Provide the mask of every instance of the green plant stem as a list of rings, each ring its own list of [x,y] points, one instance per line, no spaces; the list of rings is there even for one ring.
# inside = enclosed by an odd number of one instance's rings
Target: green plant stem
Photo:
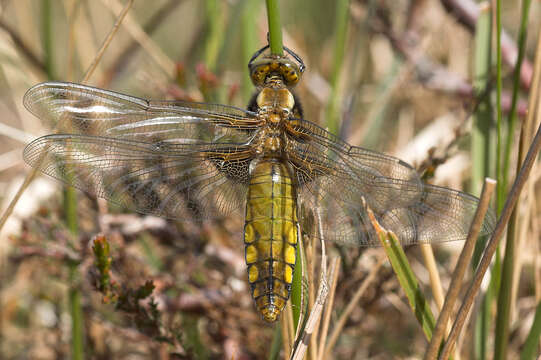
[[[69,307],[71,318],[71,359],[80,360],[84,359],[83,338],[83,315],[81,305],[81,295],[77,286],[78,276],[78,271],[77,264],[69,263],[69,284],[70,286],[68,295]],[[54,72],[53,41],[53,35],[52,2],[49,0],[42,1],[42,24],[43,44],[45,64],[48,77],[51,81],[57,77]],[[68,228],[73,235],[76,235],[78,231],[77,210],[77,202],[75,189],[71,187],[65,187],[63,193],[63,204],[65,220]]]
[[[71,341],[72,351],[72,359],[80,360],[84,359],[83,328],[83,316],[81,304],[81,295],[79,290],[76,286],[78,279],[78,269],[77,265],[73,264],[70,267],[70,280],[69,299],[72,329],[72,337]]]
[[[53,22],[51,16],[52,5],[50,0],[43,0],[41,9],[42,31],[42,40],[44,55],[44,59],[45,69],[50,80],[56,79],[55,78],[54,70],[53,47],[52,43],[53,39],[53,31],[52,26]]]
[[[335,4],[336,11],[335,24],[335,46],[333,56],[333,64],[330,84],[331,90],[329,101],[326,112],[326,117],[327,127],[332,134],[337,134],[339,126],[340,110],[340,95],[338,89],[338,85],[344,58],[346,38],[349,15],[349,0],[337,0]]]
[[[268,18],[269,38],[269,43],[271,54],[276,55],[283,55],[283,48],[282,35],[280,15],[278,4],[278,0],[266,0],[267,14]]]
[[[224,25],[224,14],[222,2],[217,0],[206,0],[205,2],[206,20],[207,32],[205,44],[205,63],[209,71],[214,73],[216,72],[219,49],[222,42],[222,37],[224,33],[223,29]]]
[[[513,88],[511,105],[509,113],[509,125],[507,133],[506,143],[504,155],[503,176],[503,182],[502,187],[504,192],[507,191],[510,160],[512,150],[511,149],[514,137],[514,130],[517,116],[516,109],[519,93],[521,67],[524,57],[526,49],[527,26],[528,24],[529,11],[531,0],[524,0],[522,4],[521,21],[518,38],[518,56],[514,71]]]
[[[502,83],[502,65],[501,42],[501,31],[502,27],[501,22],[501,0],[496,0],[496,15],[496,69],[497,73],[496,76],[497,84],[496,88],[497,92],[496,99],[497,125],[497,147],[496,174],[498,182],[497,187],[497,214],[500,214],[504,204],[503,173],[501,168],[502,144],[502,116],[501,105]]]
[[[507,358],[507,352],[509,337],[509,327],[512,302],[512,292],[515,268],[516,246],[516,232],[518,215],[516,206],[511,216],[507,231],[507,237],[504,257],[502,267],[500,287],[498,295],[497,314],[496,319],[494,360],[502,360]],[[515,66],[513,91],[506,145],[504,156],[503,177],[503,192],[507,192],[507,182],[512,142],[516,118],[516,105],[518,97],[520,78],[520,71],[526,47],[527,24],[529,11],[530,0],[525,0],[522,4],[521,24],[519,34],[519,55]],[[521,134],[521,142],[518,157],[516,174],[518,174],[525,155],[524,134]],[[524,126],[521,131],[525,131]]]
[[[525,342],[521,353],[520,360],[534,360],[538,349],[541,333],[541,300],[537,305],[533,323],[527,338]]]
[[[470,190],[473,194],[479,194],[484,178],[491,175],[491,156],[494,152],[491,133],[493,129],[492,121],[493,114],[490,96],[487,94],[480,99],[480,103],[474,116],[471,141],[472,165],[472,180]],[[474,87],[477,94],[485,94],[489,85],[492,59],[492,21],[490,6],[480,8],[480,13],[476,27],[475,40],[474,71]],[[488,332],[490,325],[490,304],[492,300],[492,293],[490,286],[481,302],[479,314],[475,319],[475,325],[472,358],[482,360],[486,359]],[[475,270],[486,244],[487,237],[481,237],[477,243],[471,266]]]
[[[246,1],[243,8],[241,20],[242,32],[241,38],[242,44],[242,50],[243,64],[248,64],[248,62],[257,47],[256,30],[256,12],[259,7],[259,1]],[[243,99],[247,104],[253,93],[253,87],[250,75],[248,71],[244,71],[242,87]]]
[[[270,348],[268,360],[275,360],[279,359],[280,352],[282,349],[282,332],[280,328],[280,326],[276,326],[273,333],[273,336]]]
[[[480,99],[480,103],[474,116],[471,140],[472,163],[472,181],[470,189],[473,194],[479,194],[485,177],[490,176],[490,134],[492,126],[492,107],[490,101],[490,96],[486,95]],[[476,28],[475,38],[474,73],[474,86],[476,94],[485,94],[489,83],[491,63],[491,18],[490,9],[488,6],[481,9]]]
[[[370,209],[368,209],[369,217],[379,238],[381,244],[390,262],[394,272],[408,300],[412,312],[417,319],[422,328],[426,338],[430,341],[435,327],[435,320],[428,303],[423,293],[401,245],[395,234],[380,227]]]

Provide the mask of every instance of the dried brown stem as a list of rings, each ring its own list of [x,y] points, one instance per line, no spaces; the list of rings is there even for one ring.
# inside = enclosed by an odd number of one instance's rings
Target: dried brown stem
[[[323,353],[329,326],[333,307],[336,290],[337,283],[339,272],[340,261],[340,257],[336,257],[333,261],[331,266],[330,277],[330,283],[329,300],[327,303],[325,310],[323,323],[321,332],[319,340],[319,344],[317,354],[317,359],[323,359]],[[315,349],[312,353],[316,353]]]
[[[328,284],[329,280],[327,270],[327,257],[325,243],[323,238],[321,217],[318,208],[317,212],[319,235],[320,233],[321,259],[320,280],[316,299],[311,309],[303,331],[295,338],[294,345],[290,358],[293,360],[299,360],[304,359],[307,349],[312,337],[319,325],[319,321],[321,317],[327,296],[329,291]],[[313,343],[314,352],[317,349]],[[331,264],[334,265],[335,261]]]
[[[329,339],[325,348],[323,359],[327,359],[330,358],[331,351],[339,337],[351,313],[357,305],[362,296],[368,287],[376,277],[378,273],[380,268],[386,260],[385,254],[381,254],[376,263],[369,274],[365,279],[359,288],[354,295],[344,311],[341,315],[339,319],[336,323]]]
[[[482,280],[490,265],[493,256],[497,248],[499,241],[502,236],[510,217],[519,197],[521,191],[525,184],[538,153],[541,149],[541,125],[537,131],[524,162],[521,167],[520,171],[509,193],[502,212],[497,224],[494,232],[491,237],[471,284],[467,292],[463,303],[459,310],[454,324],[448,339],[442,352],[440,359],[446,360],[453,348],[459,334],[466,319],[467,315],[480,288]]]
[[[46,70],[44,62],[38,57],[24,41],[15,30],[2,19],[0,17],[0,28],[7,32],[11,38],[15,46],[23,55],[35,68],[39,70],[41,74],[45,74]]]
[[[86,83],[93,73],[97,65],[98,64],[113,38],[117,32],[124,19],[133,5],[134,0],[128,0],[128,1],[118,16],[116,21],[103,43],[99,50],[94,59],[87,70],[81,82]]]
[[[152,16],[143,27],[144,32],[149,35],[156,31],[166,18],[174,12],[175,8],[179,6],[183,1],[175,0],[170,0],[157,11]],[[135,52],[140,48],[140,43],[133,39],[131,42],[114,61],[113,63],[106,72],[107,77],[111,78],[123,68],[124,68]]]
[[[409,33],[399,35],[391,30],[393,28],[388,24],[389,20],[384,18],[384,15],[380,14],[380,18],[376,18],[370,23],[373,27],[374,31],[378,32],[387,37],[396,51],[405,59],[413,65],[415,70],[418,81],[428,88],[437,91],[466,98],[471,98],[475,96],[476,92],[471,82],[459,75],[451,71],[427,57],[417,44],[411,40],[411,34]],[[502,94],[502,111],[508,114],[511,104],[511,94],[505,90]],[[528,102],[519,98],[516,109],[517,113],[520,117],[524,117],[527,113]],[[351,12],[353,20],[359,22],[363,20],[360,16],[358,12]]]
[[[463,278],[469,263],[486,213],[488,209],[491,196],[496,184],[495,180],[489,179],[485,179],[479,205],[474,216],[467,239],[465,243],[456,266],[443,307],[437,320],[430,343],[424,356],[424,360],[434,359],[436,358],[440,343],[444,336],[448,321],[459,294]]]
[[[441,0],[442,4],[447,11],[457,18],[457,20],[473,33],[475,29],[480,12],[479,7],[481,5],[471,0]],[[502,53],[502,57],[506,64],[511,67],[515,67],[518,55],[518,50],[516,44],[505,30],[502,30],[501,45]],[[521,69],[521,85],[527,89],[530,87],[533,72],[531,63],[526,59],[524,59]]]

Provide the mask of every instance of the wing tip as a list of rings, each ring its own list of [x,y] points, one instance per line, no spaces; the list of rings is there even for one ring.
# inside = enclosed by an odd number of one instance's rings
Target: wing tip
[[[39,101],[36,101],[37,97],[38,97],[45,92],[53,88],[63,88],[72,85],[71,83],[59,82],[43,82],[35,85],[28,89],[23,97],[23,103],[24,107],[36,117],[40,117],[40,112],[38,108]]]

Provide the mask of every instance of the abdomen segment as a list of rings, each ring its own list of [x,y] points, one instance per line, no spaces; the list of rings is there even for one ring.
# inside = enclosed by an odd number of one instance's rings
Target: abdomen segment
[[[245,256],[248,269],[248,275],[253,297],[259,310],[267,321],[275,321],[285,305],[290,295],[290,291],[296,259],[296,249],[298,238],[298,229],[295,187],[288,167],[277,159],[265,159],[258,162],[251,174],[246,211],[246,216],[244,232]]]

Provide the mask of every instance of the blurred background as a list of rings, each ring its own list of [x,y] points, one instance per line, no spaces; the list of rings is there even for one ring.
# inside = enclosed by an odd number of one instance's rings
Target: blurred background
[[[285,355],[270,351],[280,336],[276,326],[264,323],[254,308],[247,283],[242,240],[242,218],[202,224],[195,219],[177,222],[125,212],[77,192],[77,235],[66,226],[63,185],[40,175],[28,186],[0,234],[0,359],[73,359],[74,317],[78,315],[85,358],[101,359],[194,358],[259,359]],[[285,45],[300,55],[308,69],[295,90],[303,105],[305,118],[327,128],[350,143],[394,155],[417,167],[428,182],[479,195],[482,177],[495,174],[494,53],[489,57],[491,37],[478,29],[490,29],[490,8],[488,2],[436,0],[343,0],[280,1]],[[254,90],[247,75],[247,63],[254,52],[266,44],[267,24],[264,1],[172,0],[135,1],[87,84],[145,98],[202,101],[245,107]],[[30,170],[21,159],[25,143],[52,130],[24,110],[21,98],[30,86],[48,80],[80,82],[126,2],[117,0],[80,1],[74,0],[1,0],[0,13],[0,209],[5,210]],[[427,343],[388,264],[384,264],[344,326],[333,350],[333,359],[414,359],[421,358]],[[539,250],[538,170],[519,208],[521,246],[517,256],[510,328],[509,359],[518,359],[531,327],[541,294]],[[497,300],[480,296],[459,342],[462,359],[492,358]],[[336,245],[329,251],[342,259],[332,318],[337,318],[374,264],[381,249],[342,249]],[[519,2],[503,2],[503,116],[511,109],[513,67],[516,60],[521,8]],[[517,105],[519,121],[525,116],[541,13],[541,2],[531,3],[525,54]],[[104,233],[110,246],[112,280],[122,289],[120,301],[97,291],[97,271],[93,265],[92,240],[99,232]],[[446,290],[463,242],[453,242],[435,247],[438,269]],[[436,315],[438,308],[430,294],[430,282],[418,247],[410,247],[406,252]],[[146,294],[146,280],[154,282],[152,300]],[[516,168],[516,145],[511,152],[511,169]],[[488,278],[482,292],[492,289]]]

